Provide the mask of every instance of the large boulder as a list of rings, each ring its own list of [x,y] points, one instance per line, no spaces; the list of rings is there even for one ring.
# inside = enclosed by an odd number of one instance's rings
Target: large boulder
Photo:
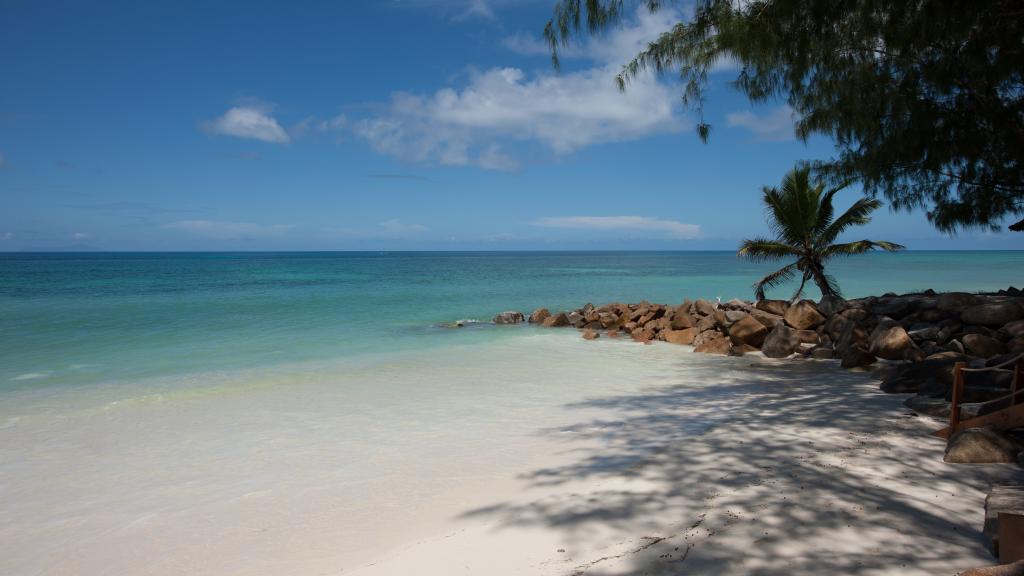
[[[779,316],[784,316],[789,306],[789,302],[782,300],[760,300],[755,304],[755,308],[762,311]]]
[[[822,296],[822,298],[817,305],[818,311],[825,316],[828,317],[838,314],[847,308],[848,306],[847,302],[841,297],[833,295]]]
[[[974,295],[963,292],[949,292],[940,294],[937,300],[937,306],[940,310],[953,311],[958,311],[970,306],[977,304],[978,298]]]
[[[692,345],[697,334],[695,328],[687,328],[679,330],[669,330],[661,333],[662,338],[667,342],[674,344],[687,345]]]
[[[708,316],[712,314],[715,310],[715,305],[706,300],[700,299],[694,303],[694,309],[696,313],[702,316]]]
[[[784,315],[785,323],[798,330],[812,329],[821,324],[825,321],[825,317],[818,311],[814,303],[808,300],[802,300],[788,307]]]
[[[545,318],[542,322],[542,326],[547,327],[564,327],[569,325],[570,323],[568,315],[563,312]]]
[[[835,340],[835,356],[841,360],[841,367],[849,369],[868,366],[876,361],[876,357],[861,346],[859,330],[854,322],[848,320],[842,324],[840,331]]]
[[[769,331],[763,324],[748,314],[743,313],[743,317],[732,323],[729,327],[729,337],[733,344],[738,345],[744,344],[758,348],[762,345]]]
[[[796,332],[790,328],[785,323],[780,322],[766,335],[762,347],[762,352],[766,357],[775,358],[784,358],[794,353],[801,345],[800,339]]]
[[[594,340],[600,337],[600,334],[595,330],[589,329],[585,329],[582,333],[582,337],[587,340]]]
[[[961,313],[961,319],[964,324],[974,324],[988,326],[998,326],[1024,318],[1024,309],[1015,302],[995,302],[968,307]]]
[[[551,316],[550,312],[545,308],[540,308],[533,311],[530,315],[528,319],[529,323],[538,324],[544,322],[544,320]]]
[[[514,311],[506,311],[500,313],[494,317],[493,322],[495,324],[518,324],[525,321],[525,317],[522,312]]]
[[[951,410],[951,404],[944,399],[940,398],[933,398],[926,396],[913,396],[904,401],[904,405],[908,408],[920,414],[941,418],[949,418]]]
[[[948,463],[1017,463],[1022,446],[1007,436],[988,428],[969,428],[958,432],[949,439],[943,460]]]
[[[713,354],[728,355],[731,350],[731,345],[729,339],[723,336],[720,336],[716,338],[707,339],[699,345],[695,346],[694,352]]]
[[[910,359],[921,360],[924,356],[902,326],[896,325],[886,327],[883,323],[872,332],[868,351],[876,356],[890,360],[905,360]]]
[[[1002,342],[995,338],[981,334],[967,334],[962,337],[962,343],[965,349],[968,353],[978,357],[987,358],[1006,353],[1006,347]]]
[[[1010,337],[1015,338],[1024,336],[1024,320],[1015,320],[1017,321],[1012,321],[1003,326],[1002,330]]]
[[[671,328],[674,330],[680,330],[693,327],[695,323],[692,316],[686,311],[681,309],[681,307],[676,309],[671,321]]]

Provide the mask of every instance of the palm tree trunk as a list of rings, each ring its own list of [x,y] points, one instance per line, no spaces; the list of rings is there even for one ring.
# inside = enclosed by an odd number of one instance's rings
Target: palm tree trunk
[[[816,265],[811,268],[812,276],[822,295],[824,297],[838,296],[832,288],[825,276],[823,267],[820,265]]]

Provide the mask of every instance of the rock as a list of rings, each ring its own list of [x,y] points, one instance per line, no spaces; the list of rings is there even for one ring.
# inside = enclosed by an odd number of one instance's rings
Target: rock
[[[745,318],[749,318],[749,314],[747,312],[740,310],[728,310],[724,312],[725,319],[724,323],[726,327],[730,327],[735,323]]]
[[[577,328],[581,328],[586,322],[585,317],[577,311],[572,311],[567,316],[568,323]]]
[[[928,325],[930,326],[913,329],[907,332],[908,336],[913,340],[918,341],[931,340],[935,340],[938,338],[940,330],[939,326],[933,325]]]
[[[995,302],[968,307],[961,313],[961,321],[965,324],[975,324],[989,326],[1000,326],[1009,322],[1019,320],[1024,318],[1024,311],[1022,307],[1015,302]]]
[[[493,322],[495,324],[518,324],[525,321],[525,317],[523,313],[516,311],[505,311],[494,317]]]
[[[587,329],[582,332],[582,337],[587,340],[594,340],[600,337],[599,333],[595,330]]]
[[[988,358],[997,355],[1006,353],[1006,346],[998,340],[989,336],[978,334],[965,334],[962,339],[962,343],[966,351],[970,354],[984,358]]]
[[[840,315],[843,317],[852,321],[861,321],[867,318],[869,314],[866,309],[860,308],[850,308],[843,311]]]
[[[977,304],[978,298],[972,294],[961,292],[950,292],[938,295],[937,306],[939,310],[958,311],[970,306]]]
[[[933,398],[925,396],[912,396],[905,401],[904,405],[917,413],[940,418],[949,418],[951,410],[951,404],[942,398]]]
[[[817,306],[818,311],[826,317],[830,317],[840,313],[848,307],[847,303],[842,297],[831,295],[822,297]]]
[[[709,331],[715,329],[716,325],[715,319],[711,316],[704,316],[699,319],[696,327],[698,330],[698,332],[704,332]]]
[[[725,355],[730,354],[731,346],[729,339],[721,336],[721,337],[709,339],[694,348],[694,352]]]
[[[582,326],[582,330],[592,330],[596,331],[604,328],[604,326],[597,320],[588,322]]]
[[[988,428],[969,428],[958,432],[949,439],[943,460],[948,463],[1017,463],[1018,455],[1024,447],[1002,434]]]
[[[697,347],[711,340],[725,337],[725,335],[716,330],[708,330],[710,331],[699,332],[694,339],[692,346]]]
[[[734,345],[748,345],[757,348],[762,345],[769,331],[763,324],[748,314],[742,313],[742,317],[732,323],[729,329],[729,338]],[[728,315],[733,312],[727,312]]]
[[[879,357],[890,360],[898,360],[918,359],[923,359],[923,355],[908,335],[902,326],[893,326],[887,327],[880,325],[872,334],[870,338],[869,352]]]
[[[780,322],[767,334],[762,345],[762,351],[766,357],[773,358],[782,358],[787,357],[795,352],[800,347],[800,340],[795,331],[790,328],[784,323]]]
[[[546,318],[542,322],[542,326],[547,327],[564,327],[570,324],[568,316],[563,312]]]
[[[816,345],[820,342],[820,338],[819,334],[815,331],[811,330],[797,330],[796,334],[799,339],[801,343]]]
[[[876,305],[873,310],[875,314],[897,318],[901,318],[910,313],[913,309],[913,305],[908,301],[904,299],[896,299],[886,302],[882,302]]]
[[[704,316],[710,316],[715,310],[715,306],[708,301],[702,299],[698,299],[694,304],[694,308],[697,314]]]
[[[784,321],[782,316],[763,311],[756,308],[750,311],[750,316],[762,323],[769,330],[773,328],[777,322]]]
[[[544,320],[551,316],[550,312],[545,308],[540,308],[533,311],[530,315],[528,321],[530,323],[536,324],[544,322]]]
[[[673,344],[688,345],[692,345],[697,334],[695,328],[685,328],[687,329],[675,330],[670,330],[662,333],[662,336],[665,341]]]
[[[619,338],[621,334],[618,330],[610,330],[606,332],[607,337],[612,338]]]
[[[848,369],[868,366],[876,361],[876,357],[872,354],[860,346],[858,342],[858,329],[853,321],[848,321],[843,324],[841,331],[835,340],[835,356],[841,360],[840,367]]]
[[[825,317],[818,311],[814,303],[808,300],[802,300],[789,307],[784,315],[785,322],[790,326],[798,330],[811,329],[817,326],[825,321]]]
[[[816,359],[830,359],[834,358],[834,349],[829,346],[823,346],[819,345],[814,347],[811,351],[810,356]]]
[[[1022,337],[1017,337],[1012,340],[1008,342],[1006,346],[1009,353],[1016,354],[1020,354],[1024,353],[1024,336],[1020,336]]]
[[[1016,320],[1006,324],[1002,329],[1007,335],[1013,338],[1024,336],[1024,320]]]
[[[745,344],[740,344],[738,345],[733,345],[729,351],[729,355],[734,356],[742,356],[746,354],[756,353],[760,351],[758,348]]]
[[[693,327],[695,322],[688,312],[677,309],[674,314],[671,321],[671,328],[674,330],[680,330]]]
[[[784,316],[789,306],[789,302],[782,300],[760,300],[755,304],[755,308],[762,311],[779,316]]]
[[[925,358],[922,362],[898,366],[895,373],[891,377],[884,378],[880,386],[881,390],[888,393],[916,393],[923,396],[945,398],[952,386],[953,378],[953,367],[958,362],[966,362],[969,357],[951,352],[945,352]]]
[[[653,329],[644,327],[645,328],[636,328],[630,333],[633,340],[638,342],[645,343],[651,341],[657,336]]]

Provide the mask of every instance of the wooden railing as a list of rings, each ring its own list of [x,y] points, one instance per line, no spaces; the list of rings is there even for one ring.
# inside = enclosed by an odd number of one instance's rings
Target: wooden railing
[[[1024,382],[1022,382],[1022,373],[1024,373],[1024,354],[1020,354],[998,365],[984,368],[967,368],[966,362],[957,362],[954,366],[954,375],[949,429],[946,437],[950,437],[958,431],[961,424],[961,408],[963,403],[964,389],[964,373],[985,372],[1012,372],[1013,376],[1010,394],[990,401],[994,403],[1009,399],[1008,405],[999,411],[1012,407],[1024,400]],[[1010,364],[1013,369],[1006,369]]]

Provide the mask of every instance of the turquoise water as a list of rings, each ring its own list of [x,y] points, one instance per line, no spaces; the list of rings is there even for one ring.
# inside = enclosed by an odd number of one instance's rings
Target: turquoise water
[[[182,374],[381,353],[393,350],[468,343],[479,340],[508,338],[523,333],[521,328],[440,329],[436,324],[459,319],[488,319],[503,309],[574,308],[586,302],[639,301],[679,302],[685,298],[751,298],[750,284],[772,267],[738,260],[732,252],[473,252],[465,253],[182,253],[134,254],[0,254],[0,390]],[[1004,252],[916,252],[864,255],[834,262],[831,269],[849,297],[924,289],[982,291],[1024,284],[1024,251]],[[787,297],[793,288],[776,290],[778,297]]]

